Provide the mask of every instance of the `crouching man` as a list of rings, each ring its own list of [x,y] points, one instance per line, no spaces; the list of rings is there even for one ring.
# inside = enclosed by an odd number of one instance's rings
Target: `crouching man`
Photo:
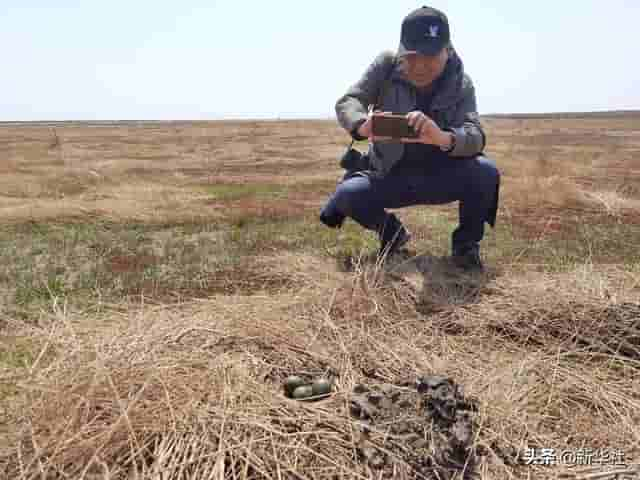
[[[497,210],[500,175],[494,163],[482,154],[486,144],[486,138],[478,117],[474,87],[451,43],[447,17],[435,8],[422,7],[409,14],[402,22],[400,45],[397,54],[383,51],[372,63],[361,78],[336,103],[337,120],[355,140],[369,139],[368,161],[370,169],[348,173],[323,208],[320,217],[325,224],[334,228],[339,227],[348,216],[364,227],[377,233],[381,241],[380,254],[391,255],[410,240],[410,233],[395,215],[384,210],[417,205],[442,204],[459,201],[459,224],[452,234],[452,257],[455,264],[466,270],[483,270],[479,247],[484,234],[485,221],[494,228]],[[372,105],[378,110],[405,114],[418,137],[383,141],[372,136]]]

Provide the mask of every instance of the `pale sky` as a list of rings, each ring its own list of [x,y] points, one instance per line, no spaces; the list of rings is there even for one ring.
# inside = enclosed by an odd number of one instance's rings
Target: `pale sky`
[[[377,54],[384,49],[397,50],[402,18],[425,2],[348,0],[247,2],[239,0],[124,1],[0,0],[0,37],[2,68],[0,79],[0,121],[57,120],[201,120],[225,118],[335,118],[334,102],[358,79]],[[542,0],[530,2],[507,0],[465,1],[445,0],[426,3],[442,10],[450,17],[452,41],[475,85],[480,114],[640,109],[640,64],[638,60],[640,0]]]

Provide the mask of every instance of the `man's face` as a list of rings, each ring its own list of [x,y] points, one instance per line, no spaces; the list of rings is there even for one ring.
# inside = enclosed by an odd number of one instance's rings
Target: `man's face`
[[[442,74],[446,65],[448,58],[448,50],[445,48],[438,54],[431,56],[423,55],[416,52],[407,53],[401,57],[401,65],[406,78],[417,87],[427,87]]]

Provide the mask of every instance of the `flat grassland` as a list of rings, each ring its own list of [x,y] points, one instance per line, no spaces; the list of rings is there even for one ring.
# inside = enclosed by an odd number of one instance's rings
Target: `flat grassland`
[[[488,149],[502,173],[501,203],[495,230],[488,227],[482,250],[488,274],[454,279],[441,268],[457,218],[457,205],[411,207],[396,212],[412,230],[411,258],[379,264],[372,257],[378,240],[349,220],[341,230],[329,230],[318,221],[320,208],[342,174],[337,162],[349,139],[334,121],[4,124],[0,128],[0,420],[0,477],[4,478],[379,478],[356,453],[356,432],[345,406],[356,383],[412,383],[419,374],[450,376],[479,402],[469,463],[455,478],[466,478],[473,469],[481,479],[587,477],[612,468],[627,472],[640,456],[640,114],[562,118],[485,118]],[[620,450],[628,466],[524,465],[518,458],[526,448]],[[298,402],[282,397],[282,380],[291,373],[332,376],[334,395],[320,402]],[[425,469],[420,477],[380,434],[371,441],[386,454],[394,478],[435,478]]]

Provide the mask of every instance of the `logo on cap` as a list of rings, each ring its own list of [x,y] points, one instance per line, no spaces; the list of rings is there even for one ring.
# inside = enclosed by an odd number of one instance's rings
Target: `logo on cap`
[[[425,37],[437,38],[438,36],[438,32],[439,28],[438,25],[431,25],[433,26],[429,26],[429,30],[425,35]]]

